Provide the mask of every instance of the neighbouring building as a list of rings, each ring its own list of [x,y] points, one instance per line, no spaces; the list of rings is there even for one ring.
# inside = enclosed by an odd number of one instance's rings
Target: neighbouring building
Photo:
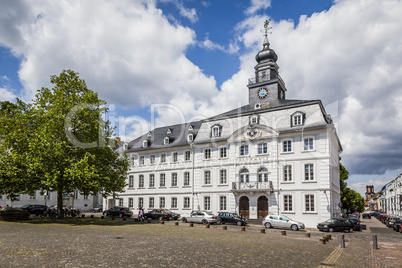
[[[291,100],[286,98],[287,89],[278,72],[277,55],[269,46],[266,30],[263,48],[256,56],[255,76],[248,81],[249,104],[204,120],[156,128],[140,137],[123,145],[131,164],[127,177],[127,186],[124,192],[118,193],[117,200],[111,197],[104,199],[104,207],[123,205],[135,210],[142,206],[145,210],[162,207],[186,215],[192,210],[205,210],[216,214],[220,212],[235,212],[252,219],[262,218],[269,214],[280,214],[303,222],[308,227],[316,227],[316,223],[341,215],[340,202],[339,155],[342,149],[333,121],[320,100]]]
[[[384,185],[381,191],[379,192],[382,211],[383,212],[390,215],[401,216],[402,216],[402,174],[400,174],[393,180]]]

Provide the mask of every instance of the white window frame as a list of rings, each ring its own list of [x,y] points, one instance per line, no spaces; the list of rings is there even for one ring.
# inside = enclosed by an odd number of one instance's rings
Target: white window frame
[[[190,204],[191,206],[190,202],[190,198],[188,197],[184,197],[183,200],[183,208],[186,209],[190,208]]]
[[[220,137],[220,128],[219,126],[216,126],[212,127],[212,137]]]
[[[249,147],[250,146],[246,145],[242,144],[244,145],[240,145],[239,151],[239,155],[242,156],[248,156],[249,154]]]
[[[164,173],[161,173],[160,176],[160,187],[166,187],[166,177]]]
[[[131,208],[133,208],[134,204],[133,206],[134,203],[133,198],[129,198],[128,201],[128,206]]]
[[[156,158],[156,156],[154,155],[150,155],[150,163],[151,165],[155,164]]]
[[[190,186],[190,172],[184,172],[184,177],[183,186]]]
[[[146,140],[143,141],[143,146],[144,148],[148,147],[148,141]]]
[[[305,137],[303,140],[303,151],[313,151],[314,149],[314,137]]]
[[[155,187],[155,174],[150,174],[149,177],[149,188],[151,188]]]
[[[268,143],[266,142],[261,142],[263,143],[259,143],[258,146],[258,154],[268,154]]]
[[[149,200],[149,208],[154,208],[155,204],[154,197],[150,197]]]
[[[142,166],[146,165],[145,164],[145,156],[140,156],[139,160],[139,164]]]
[[[166,206],[166,202],[165,197],[160,197],[159,200],[159,207],[161,208],[165,208]]]
[[[240,179],[240,183],[249,183],[249,175],[250,173],[248,169],[244,168],[240,170],[239,175]]]
[[[284,165],[283,168],[283,182],[293,182],[293,176],[292,165]]]
[[[227,211],[227,196],[219,196],[219,205],[220,211]]]
[[[177,187],[178,185],[178,177],[177,173],[172,173],[171,176],[171,187]]]
[[[164,145],[170,144],[169,143],[169,139],[170,141],[169,137],[165,137],[164,140]]]
[[[178,162],[178,153],[177,152],[173,152],[172,155],[172,162],[174,163]]]
[[[206,148],[205,150],[204,148],[204,160],[209,160],[211,159],[212,151],[210,148]]]
[[[134,188],[134,176],[133,175],[129,175],[129,180],[128,187],[130,188]]]
[[[250,124],[257,124],[258,122],[258,116],[252,116],[250,119]]]
[[[187,139],[190,143],[191,142],[194,140],[194,136],[191,132],[189,135],[188,133]]]
[[[119,198],[118,201],[119,199],[119,206],[124,206],[124,202],[123,198]]]
[[[139,185],[138,183],[138,188],[144,188],[145,182],[144,175],[142,174],[140,175],[139,176],[139,181],[138,179]]]
[[[225,169],[221,169],[219,172],[219,184],[224,185],[228,184],[227,183],[227,170]]]
[[[315,194],[308,193],[310,194],[304,194],[304,212],[309,213],[315,213],[316,211],[316,198]]]
[[[209,170],[204,170],[204,185],[211,185],[211,171]]]
[[[306,163],[308,164],[304,164],[304,182],[316,181],[315,176],[315,167],[313,163]],[[307,169],[308,167],[308,171]]]
[[[160,154],[160,161],[162,164],[166,163],[166,154],[162,153],[164,154]]]
[[[282,152],[285,153],[289,153],[293,152],[293,140],[291,139],[284,139],[286,140],[282,140]]]
[[[223,147],[219,148],[219,154],[220,158],[227,158],[227,147]]]
[[[294,199],[292,194],[283,194],[283,212],[294,212]]]
[[[293,121],[293,126],[299,126],[303,125],[303,118],[302,114],[295,114],[294,116],[293,114],[292,123]]]
[[[139,209],[141,206],[143,209],[144,205],[144,198],[143,197],[139,197],[138,200],[138,205]]]
[[[258,182],[268,182],[269,180],[269,172],[267,168],[265,167],[263,167],[258,170],[257,179],[258,177]]]
[[[172,208],[176,209],[178,206],[177,197],[172,197],[171,200],[171,208]]]
[[[191,161],[191,151],[185,151],[184,154],[184,161]]]
[[[204,196],[204,210],[206,211],[210,211],[211,209],[211,197],[209,196]]]

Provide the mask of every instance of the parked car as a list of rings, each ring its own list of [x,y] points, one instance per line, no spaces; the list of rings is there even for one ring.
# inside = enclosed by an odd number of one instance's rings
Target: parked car
[[[356,215],[359,220],[360,216],[360,213],[356,212],[351,214],[352,215]]]
[[[180,214],[175,213],[171,211],[168,209],[154,209],[151,211],[149,211],[143,215],[144,219],[148,219],[149,218],[153,219],[166,220],[178,220],[176,219],[180,218]]]
[[[90,211],[95,212],[102,212],[103,210],[103,205],[98,205],[100,206],[97,206],[91,209],[93,210]]]
[[[108,216],[116,216],[121,217],[121,218],[125,216],[130,218],[133,214],[133,212],[127,207],[120,206],[116,206],[104,211],[103,214],[103,215]]]
[[[186,222],[193,223],[200,223],[205,224],[209,223],[211,224],[216,223],[218,222],[218,218],[213,214],[209,212],[203,211],[193,211],[189,214],[191,215],[181,216],[182,222],[188,223]]]
[[[386,226],[390,228],[393,227],[394,223],[398,220],[400,219],[397,217],[389,217],[386,222],[386,224],[385,222]]]
[[[333,219],[329,219],[326,221],[318,224],[317,227],[320,231],[334,232],[335,231],[344,231],[346,230],[352,233],[354,229],[354,225],[353,224],[350,220],[346,219],[341,219],[331,218]]]
[[[365,219],[366,218],[371,219],[371,217],[370,213],[363,213],[362,218]]]
[[[37,216],[41,215],[42,216],[46,216],[48,208],[46,205],[42,205],[34,204],[36,205],[31,204],[27,204],[20,207],[23,210],[27,211],[31,214],[33,214]]]
[[[402,226],[402,219],[400,219],[396,221],[393,226],[393,230],[397,231],[397,232],[401,230]]]
[[[303,223],[291,220],[291,219],[285,216],[275,215],[269,215],[264,218],[262,224],[267,228],[277,227],[282,228],[290,228],[295,231],[306,228],[305,227]]]
[[[218,224],[235,224],[239,226],[246,225],[247,225],[247,219],[239,216],[237,213],[234,213],[222,212],[218,214]]]
[[[361,225],[360,220],[356,219],[349,219],[349,222],[350,220],[353,224],[355,226],[353,227],[354,231],[361,231]]]

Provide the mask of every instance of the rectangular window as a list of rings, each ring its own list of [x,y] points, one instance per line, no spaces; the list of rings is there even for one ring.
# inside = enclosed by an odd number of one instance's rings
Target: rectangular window
[[[207,196],[205,197],[204,198],[204,210],[208,210],[207,211],[211,210],[210,203],[210,198],[211,197]]]
[[[166,154],[161,154],[160,157],[161,163],[166,163]]]
[[[176,197],[172,197],[171,202],[171,208],[177,208],[177,198]]]
[[[292,196],[290,195],[284,195],[284,211],[293,211]]]
[[[220,196],[220,210],[223,211],[227,210],[227,201],[226,196]]]
[[[74,198],[77,199],[79,199],[79,191],[77,190],[75,190],[73,194],[74,194]],[[36,193],[35,194],[36,196]]]
[[[184,175],[184,186],[189,186],[190,184],[190,174],[189,172],[185,172]]]
[[[119,198],[119,206],[123,206],[124,202],[123,204],[123,198]]]
[[[206,185],[210,185],[211,183],[211,171],[204,171],[204,184]]]
[[[191,159],[191,152],[189,151],[185,151],[185,161],[190,161]]]
[[[144,201],[142,197],[139,197],[138,200],[138,205],[139,207],[143,207],[144,205]]]
[[[285,182],[289,182],[292,181],[292,166],[290,165],[286,165],[283,170],[284,180]]]
[[[134,176],[130,175],[129,178],[129,188],[133,188],[134,186]]]
[[[314,165],[312,164],[306,164],[305,167],[305,181],[313,181],[314,179]]]
[[[267,154],[268,150],[268,148],[267,143],[260,143],[262,144],[258,144],[258,154]]]
[[[143,188],[144,186],[144,175],[139,175],[139,188]]]
[[[240,156],[244,156],[248,155],[248,145],[244,145],[240,146]]]
[[[159,203],[159,207],[162,208],[166,207],[165,206],[165,198],[164,197],[160,197]]]
[[[151,197],[149,199],[149,208],[154,208],[154,199],[155,198]]]
[[[83,199],[85,200],[88,200],[88,195],[83,195]]]
[[[183,204],[184,208],[190,208],[190,198],[188,197],[184,197],[184,203]]]
[[[308,212],[314,212],[315,210],[314,199],[314,195],[310,195],[308,194],[306,195],[305,196],[305,211]]]
[[[219,137],[220,136],[220,132],[219,129],[220,131],[219,127],[214,127],[212,130],[212,136],[215,137]]]
[[[145,157],[144,156],[140,156],[140,160],[139,158],[140,163],[138,164],[143,165],[145,164]]]
[[[292,150],[292,141],[290,140],[285,140],[287,141],[283,141],[283,152],[291,152]]]
[[[164,187],[165,185],[165,174],[160,174],[160,187]]]
[[[172,173],[171,176],[171,185],[172,187],[176,187],[177,185],[177,173]]]
[[[173,153],[172,159],[173,157],[173,162],[177,162],[178,160],[178,153],[177,152]]]
[[[133,198],[129,198],[129,207],[131,207],[132,209],[133,205]]]
[[[222,147],[221,149],[220,147],[220,158],[226,158],[227,156],[227,148],[226,147]]]
[[[302,125],[302,116],[300,115],[294,115],[293,118],[293,125],[297,126],[298,125]]]
[[[204,159],[210,159],[211,157],[211,149],[205,149],[204,152]]]
[[[226,184],[227,182],[227,170],[220,170],[220,184]]]
[[[31,200],[36,200],[36,191],[32,194],[34,195],[30,195],[29,198]]]
[[[155,187],[155,175],[154,174],[150,174],[149,179],[149,187]]]
[[[150,164],[155,164],[155,155],[150,155]]]
[[[313,150],[313,138],[305,138],[304,141],[304,150]]]

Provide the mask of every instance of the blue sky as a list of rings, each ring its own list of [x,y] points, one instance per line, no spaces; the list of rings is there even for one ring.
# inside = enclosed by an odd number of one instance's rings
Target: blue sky
[[[265,19],[271,19],[272,33],[268,37],[279,58],[280,74],[287,86],[289,99],[321,99],[337,125],[338,133],[343,146],[342,161],[351,174],[348,185],[364,194],[366,184],[374,185],[376,190],[402,172],[402,86],[402,49],[400,17],[402,6],[401,0],[225,0],[206,1],[186,0],[135,1],[131,0],[112,1],[100,0],[87,1],[15,0],[1,0],[0,5],[0,100],[14,101],[16,97],[28,102],[33,98],[36,90],[42,87],[50,87],[49,81],[50,75],[57,75],[64,69],[71,69],[80,73],[80,77],[86,80],[88,87],[98,92],[110,105],[110,118],[117,127],[118,135],[129,140],[157,126],[205,118],[247,104],[247,79],[253,76],[256,54],[262,47],[263,37],[261,31]]]

